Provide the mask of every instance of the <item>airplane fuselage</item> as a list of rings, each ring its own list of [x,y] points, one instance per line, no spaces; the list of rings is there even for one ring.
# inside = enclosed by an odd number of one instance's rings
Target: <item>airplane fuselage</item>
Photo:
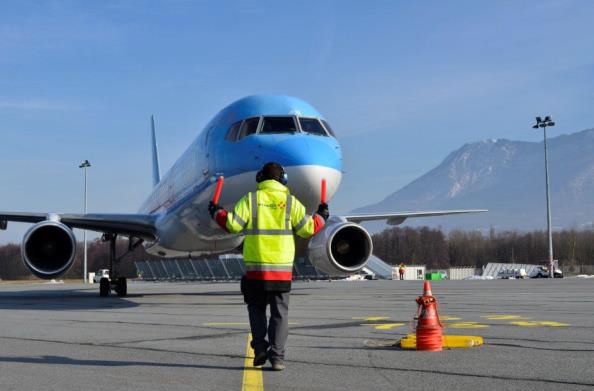
[[[227,234],[210,219],[207,208],[213,193],[216,179],[220,174],[226,178],[220,201],[221,206],[231,210],[240,197],[256,188],[256,172],[267,162],[274,161],[283,165],[289,177],[288,188],[306,207],[309,213],[313,213],[319,202],[321,178],[327,179],[327,195],[330,200],[339,188],[342,174],[342,155],[340,145],[320,113],[307,103],[299,99],[285,96],[259,95],[241,99],[226,107],[213,118],[157,185],[138,212],[157,215],[158,240],[148,244],[147,251],[163,257],[184,256],[226,251],[236,247],[243,241],[243,236]]]

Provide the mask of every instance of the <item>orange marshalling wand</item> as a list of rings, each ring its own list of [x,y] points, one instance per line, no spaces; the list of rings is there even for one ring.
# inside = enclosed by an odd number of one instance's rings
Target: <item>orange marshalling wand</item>
[[[322,179],[321,182],[321,203],[325,203],[327,202],[326,195],[326,179]]]
[[[213,198],[213,202],[214,204],[218,204],[224,181],[224,177],[223,176],[219,176],[217,180],[217,183]]]

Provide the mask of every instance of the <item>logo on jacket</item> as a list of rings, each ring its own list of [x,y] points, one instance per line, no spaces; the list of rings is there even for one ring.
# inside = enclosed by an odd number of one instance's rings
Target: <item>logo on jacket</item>
[[[286,202],[282,201],[281,201],[277,203],[267,203],[269,204],[263,203],[258,202],[258,207],[264,207],[274,209],[284,209],[286,206]]]

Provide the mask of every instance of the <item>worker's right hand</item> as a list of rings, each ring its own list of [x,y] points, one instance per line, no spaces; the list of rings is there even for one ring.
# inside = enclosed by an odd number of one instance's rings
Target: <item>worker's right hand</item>
[[[326,203],[320,203],[318,207],[318,209],[316,213],[321,216],[326,222],[329,217],[329,213],[328,204]]]
[[[218,211],[219,210],[223,209],[220,205],[216,204],[212,201],[210,201],[208,206],[208,210],[211,217],[212,218],[214,219],[215,216]]]

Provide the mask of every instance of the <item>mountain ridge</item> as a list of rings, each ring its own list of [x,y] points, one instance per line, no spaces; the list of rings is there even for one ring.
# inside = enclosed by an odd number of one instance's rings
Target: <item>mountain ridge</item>
[[[485,214],[463,217],[446,217],[406,221],[415,225],[439,225],[445,228],[459,227],[477,229],[494,226],[505,229],[529,229],[542,228],[546,218],[546,207],[543,141],[537,142],[516,141],[505,139],[488,139],[479,142],[467,143],[451,153],[438,165],[410,183],[387,196],[380,202],[355,209],[355,213],[387,212],[432,209],[485,208],[490,210]],[[594,217],[594,129],[587,129],[576,133],[562,135],[548,139],[553,225],[557,227],[591,227]]]

